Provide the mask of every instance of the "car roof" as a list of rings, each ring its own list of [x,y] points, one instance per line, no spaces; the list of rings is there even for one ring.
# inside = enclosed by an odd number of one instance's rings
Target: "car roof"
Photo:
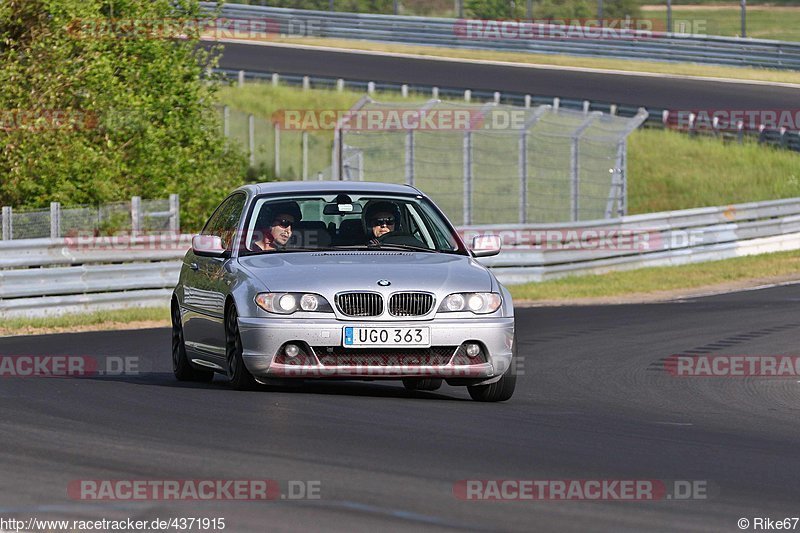
[[[422,194],[419,190],[409,185],[358,181],[276,181],[242,186],[237,190],[244,190],[256,195],[265,194],[317,193],[331,192],[336,193],[342,192],[361,193],[381,193],[411,195]]]

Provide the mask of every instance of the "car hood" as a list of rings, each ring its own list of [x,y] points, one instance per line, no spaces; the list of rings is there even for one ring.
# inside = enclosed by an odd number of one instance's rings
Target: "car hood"
[[[322,294],[330,294],[347,290],[371,290],[393,292],[400,290],[421,290],[437,292],[491,291],[492,279],[487,269],[470,257],[443,253],[376,251],[337,251],[333,252],[300,252],[265,254],[239,258],[241,265],[273,292],[314,292]],[[387,280],[392,284],[384,288],[378,285],[378,280]]]

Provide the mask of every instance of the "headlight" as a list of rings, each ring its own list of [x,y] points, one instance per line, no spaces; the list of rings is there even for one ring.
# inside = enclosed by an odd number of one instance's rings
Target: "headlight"
[[[502,299],[499,293],[481,292],[475,293],[457,293],[447,296],[442,302],[438,311],[441,312],[447,312],[470,311],[476,314],[487,314],[492,313],[498,309],[502,303]]]
[[[258,306],[270,313],[289,315],[298,311],[317,312],[327,312],[332,313],[333,309],[325,298],[317,294],[305,293],[261,293],[256,296],[255,301]]]

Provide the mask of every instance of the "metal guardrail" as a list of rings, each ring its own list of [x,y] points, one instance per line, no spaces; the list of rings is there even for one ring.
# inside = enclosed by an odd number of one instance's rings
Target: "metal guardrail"
[[[632,59],[791,69],[800,69],[800,43],[765,40],[655,32],[639,32],[632,30],[615,38],[574,38],[569,35],[551,37],[551,25],[529,23],[531,35],[538,36],[543,30],[548,37],[503,38],[502,32],[480,34],[470,33],[470,20],[316,11],[295,9],[228,4],[222,7],[222,16],[231,19],[268,19],[270,28],[266,31],[293,34],[292,28],[303,28],[303,36],[337,38],[478,49]],[[209,12],[214,10],[215,4],[206,2],[202,4]]]
[[[23,316],[31,317],[134,307],[166,306],[179,276],[182,258],[190,247],[191,235],[168,234],[143,236],[133,238],[119,237],[39,239],[0,241],[0,318]]]
[[[497,256],[480,260],[492,269],[502,282],[511,284],[550,279],[566,276],[709,261],[760,253],[800,249],[800,198],[627,216],[618,219],[564,224],[467,226],[458,229],[462,235],[499,234],[504,241],[504,250]],[[166,306],[178,278],[182,257],[190,244],[190,234],[154,238],[142,237],[124,246],[102,239],[75,241],[67,239],[45,239],[0,242],[0,318],[20,316],[45,316],[65,313],[148,306]],[[628,241],[638,244],[625,247]]]
[[[549,224],[533,226],[471,226],[460,229],[465,238],[483,234],[499,234],[504,240],[504,250],[497,256],[481,260],[505,283],[520,283],[553,279],[570,275],[590,274],[655,266],[667,266],[722,259],[760,253],[800,249],[800,198],[627,216],[612,221],[604,220],[591,223]]]

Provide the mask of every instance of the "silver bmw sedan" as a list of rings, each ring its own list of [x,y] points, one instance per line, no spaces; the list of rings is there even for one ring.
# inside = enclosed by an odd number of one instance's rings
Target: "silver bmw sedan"
[[[210,381],[216,372],[225,375],[236,390],[303,379],[394,379],[415,390],[437,390],[444,380],[451,386],[466,386],[471,397],[480,401],[506,401],[514,394],[516,350],[513,302],[509,293],[476,258],[498,254],[501,242],[494,236],[477,236],[468,248],[439,208],[423,193],[412,186],[362,182],[317,182],[278,182],[244,186],[231,193],[214,212],[184,258],[180,278],[172,299],[172,359],[175,378],[186,381]]]

